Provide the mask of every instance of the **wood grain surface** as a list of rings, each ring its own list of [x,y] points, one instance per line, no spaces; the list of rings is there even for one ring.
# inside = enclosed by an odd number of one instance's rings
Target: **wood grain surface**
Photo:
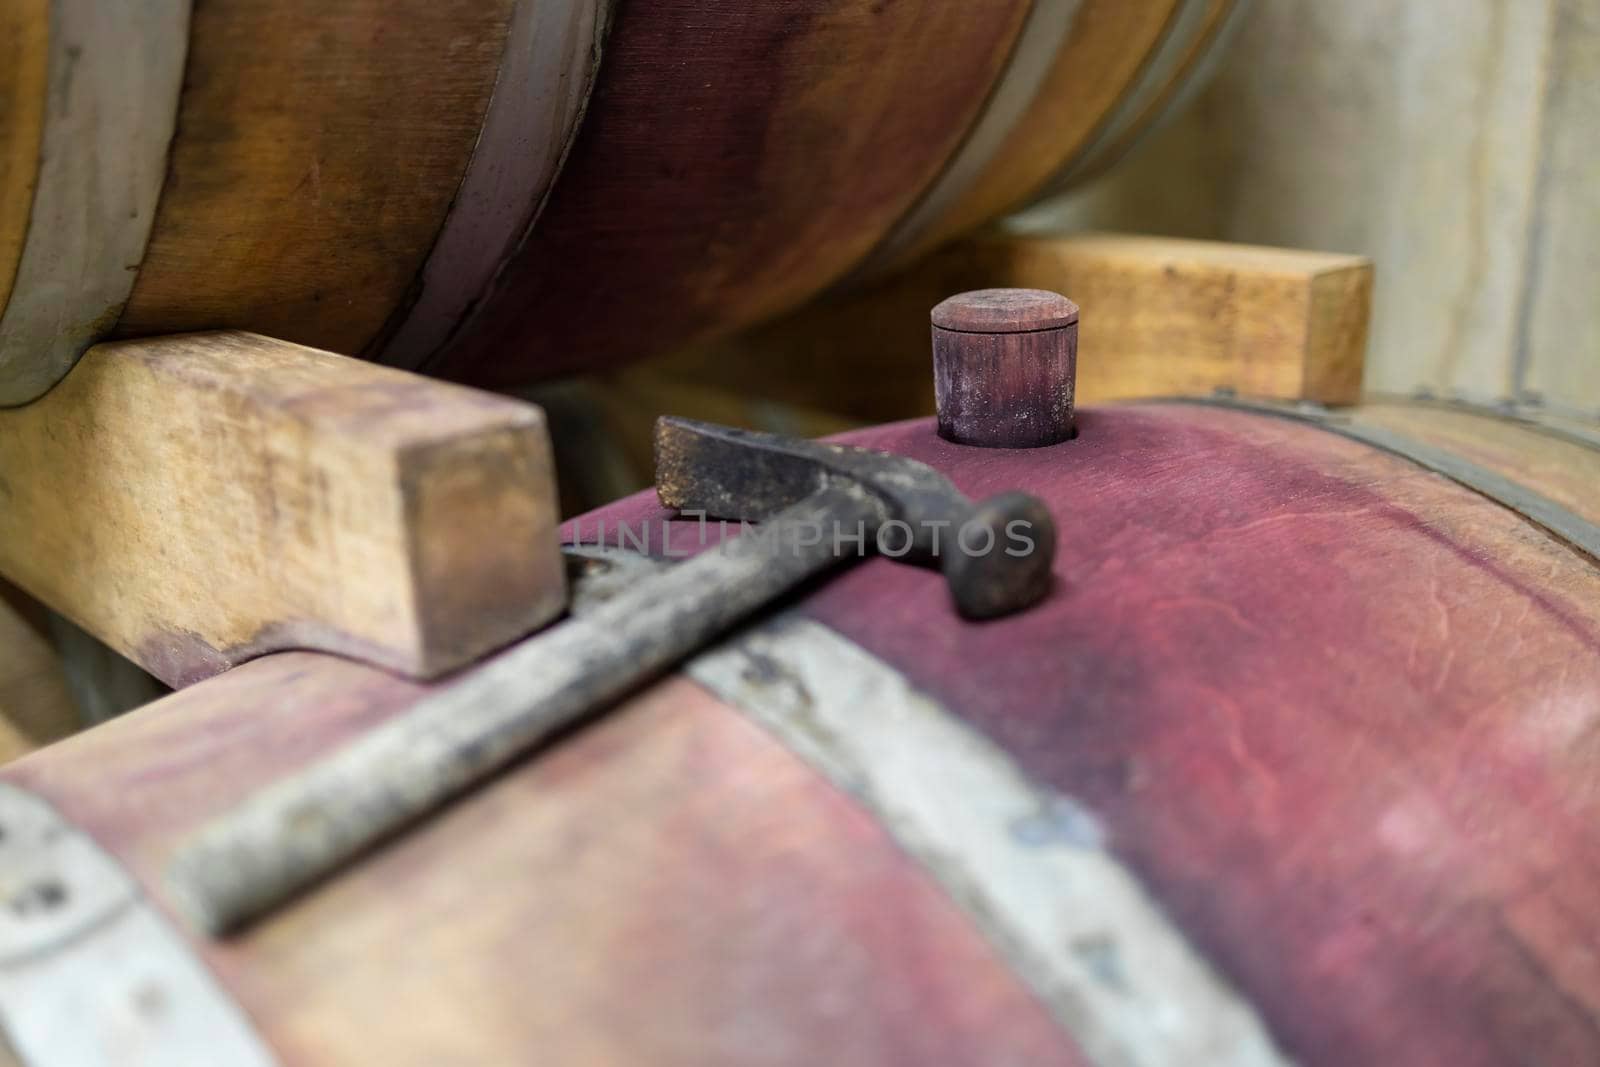
[[[873,428],[848,439],[929,461],[974,497],[1024,486],[1062,515],[1055,590],[1036,610],[998,622],[962,623],[937,573],[881,559],[861,562],[791,605],[798,614],[852,639],[999,746],[1031,780],[1075,801],[1224,979],[1250,999],[1286,1053],[1305,1065],[1587,1063],[1600,1057],[1600,929],[1590,909],[1600,825],[1592,768],[1600,741],[1600,568],[1496,503],[1399,458],[1300,422],[1197,405],[1160,404],[1082,411],[1077,441],[1032,451],[963,448],[937,438],[930,419]],[[237,939],[195,946],[286,1059],[415,1062],[520,1060],[530,1048],[564,1062],[814,1062],[1082,1063],[950,904],[866,814],[702,688],[669,679],[501,777]],[[154,893],[173,846],[209,815],[401,710],[427,689],[339,659],[293,652],[256,661],[7,767],[5,779],[43,794],[123,860]],[[604,509],[608,521],[668,518],[650,494]],[[675,548],[693,550],[701,532],[693,520],[669,523]]]
[[[1351,419],[1359,425],[1383,427],[1425,443],[1441,447],[1469,461],[1533,489],[1594,524],[1600,525],[1600,448],[1588,447],[1525,423],[1451,406],[1393,401],[1373,401],[1351,410]]]
[[[904,568],[871,564],[830,585],[805,610],[890,660],[1009,749],[1031,772],[1082,799],[1106,820],[1116,846],[1221,968],[1253,998],[1290,1054],[1305,1063],[1500,1064],[1517,1058],[1582,1063],[1600,1056],[1600,928],[1587,908],[1600,841],[1600,802],[1590,773],[1600,735],[1600,571],[1507,510],[1398,460],[1290,423],[1178,407],[1081,414],[1077,443],[984,461],[939,443],[922,423],[863,435],[858,440],[934,460],[976,496],[1024,484],[1071,517],[1058,548],[1060,596],[1013,622],[966,629],[923,621],[948,611],[938,585]]]
[[[1057,191],[1096,176],[1122,159],[1129,150],[1196,88],[1203,71],[1215,63],[1221,45],[1247,9],[1246,0],[1187,0],[1169,26],[1161,45],[1150,58],[1136,83],[1102,124],[1095,137],[1050,180],[1048,188]]]
[[[47,78],[25,239],[0,319],[0,405],[25,404],[47,391],[71,369],[80,355],[111,328],[126,304],[147,246],[161,192],[175,127],[187,46],[191,0],[143,0],[139,3],[100,4],[87,0],[50,0],[43,59],[34,54],[37,33],[21,26],[22,77],[34,62],[43,62]],[[23,126],[33,121],[28,100],[19,102]],[[27,19],[28,3],[16,13]]]
[[[1168,394],[1204,394],[1223,386],[1247,395],[1347,404],[1359,396],[1373,269],[1362,257],[1125,235],[1034,236],[986,235],[956,243],[898,277],[869,290],[817,304],[723,343],[688,348],[658,361],[657,374],[864,419],[892,419],[927,413],[934,408],[929,362],[928,310],[954,293],[992,287],[1038,288],[1062,293],[1082,307],[1076,390],[1082,403]]]
[[[1089,401],[1168,393],[1191,394],[1225,386],[1250,395],[1348,404],[1358,398],[1370,307],[1372,264],[1357,256],[1134,236],[1087,235],[1053,240],[1001,238],[973,242],[973,270],[1041,281],[1040,285],[1067,293],[1083,307],[1081,385]]]
[[[1065,327],[1015,332],[971,333],[932,327],[935,392],[939,431],[945,439],[979,447],[1030,448],[1055,444],[1073,437],[1074,373],[1077,345],[1076,323]]]
[[[404,298],[431,247],[470,158],[500,62],[513,0],[371,0],[334,4],[300,0],[199,0],[194,7],[187,69],[167,181],[140,275],[117,330],[121,337],[208,328],[242,328],[350,354],[362,350]]]
[[[815,294],[861,259],[935,177],[958,146],[1009,55],[1029,3],[949,4],[934,0],[872,5],[842,0],[800,0],[784,4],[752,4],[729,0],[654,0],[620,5],[582,130],[537,229],[506,273],[474,336],[429,369],[485,385],[515,384],[532,376],[595,369],[779,312]]]
[[[1292,421],[1175,403],[1080,411],[1078,440],[1046,449],[1003,451],[952,446],[925,419],[848,434],[844,439],[926,460],[976,498],[1024,486],[1062,515],[1055,593],[1033,612],[981,625],[960,623],[938,574],[871,559],[822,586],[798,611],[858,642],[1000,744],[1026,771],[1104,818],[1110,841],[1220,971],[1253,1001],[1288,1054],[1305,1065],[1578,1063],[1600,1058],[1600,927],[1588,907],[1600,845],[1600,802],[1591,771],[1600,746],[1600,568],[1509,510],[1404,460]],[[644,494],[586,520],[653,522],[668,516]],[[673,551],[691,550],[699,534],[694,522],[671,523]]]
[[[1035,1064],[1088,1067],[1040,1005],[1002,965],[959,910],[867,814],[737,712],[681,678],[658,686],[536,759],[529,760],[235,940],[193,944],[286,1063],[513,1063],[738,1065]],[[154,888],[173,845],[206,816],[403,709],[425,689],[333,657],[293,652],[252,662],[6,769],[6,779],[41,792]],[[117,801],[135,789],[137,806]]]
[[[0,572],[164,681],[180,686],[266,651],[290,647],[322,647],[426,677],[459,665],[537,627],[562,609],[565,593],[554,533],[557,512],[542,414],[534,407],[246,333],[217,333],[97,345],[59,386],[32,405],[0,412]]]
[[[1079,6],[1073,30],[1054,55],[1052,68],[1041,76],[1040,91],[1006,128],[1006,138],[985,142],[983,163],[969,176],[946,172],[934,190],[938,203],[927,202],[900,224],[859,273],[877,278],[908,264],[939,245],[1034,198],[1046,196],[1087,181],[1122,159],[1139,140],[1195,93],[1240,22],[1245,5],[1237,0],[1154,0],[1108,5],[1089,2]],[[970,140],[957,164],[979,146]],[[944,188],[963,177],[958,194]]]
[[[897,263],[908,263],[955,236],[1022,204],[1082,149],[1151,56],[1184,0],[1147,0],[1133,4],[1122,0],[1082,0],[1065,42],[1033,102],[975,182],[916,243],[908,247]]]
[[[25,242],[38,170],[41,133],[45,110],[49,24],[49,0],[15,0],[0,8],[0,114],[5,120],[0,122],[0,313],[5,309]]]
[[[1006,64],[989,89],[984,105],[936,179],[927,186],[912,206],[841,285],[852,288],[861,278],[881,276],[937,229],[948,212],[989,167],[1013,131],[1035,105],[1040,91],[1048,83],[1080,9],[1080,0],[1034,0]]]
[[[536,223],[585,113],[614,0],[515,0],[494,90],[467,168],[437,239],[405,303],[391,317],[382,336],[369,345],[368,355],[387,364],[414,370],[468,323],[483,295]]]

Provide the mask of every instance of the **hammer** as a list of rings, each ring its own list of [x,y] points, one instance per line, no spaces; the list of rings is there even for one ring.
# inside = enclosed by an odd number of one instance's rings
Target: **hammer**
[[[1055,527],[1042,503],[1022,493],[1006,493],[976,505],[925,463],[869,450],[664,417],[656,427],[658,493],[663,505],[717,519],[766,519],[762,527],[676,566],[474,669],[348,745],[251,796],[208,822],[177,850],[165,874],[172,897],[196,927],[220,935],[259,915],[500,768],[547,737],[597,712],[658,675],[763,605],[840,560],[842,543],[941,566],[958,610],[970,618],[990,618],[1030,606],[1049,591]]]

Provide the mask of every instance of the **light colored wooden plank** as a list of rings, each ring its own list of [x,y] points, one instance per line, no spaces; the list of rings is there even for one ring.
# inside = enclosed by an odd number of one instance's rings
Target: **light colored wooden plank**
[[[1082,308],[1078,363],[1078,400],[1085,403],[1152,395],[1208,393],[1221,386],[1265,398],[1353,402],[1358,396],[1372,278],[1371,264],[1362,257],[1121,235],[1059,237],[990,235],[959,242],[883,286],[851,297],[821,304],[720,346],[682,353],[658,365],[657,373],[875,421],[932,411],[929,309],[943,298],[963,290],[1003,286],[1039,288],[1064,293]]]
[[[540,625],[561,610],[565,593],[556,540],[557,509],[543,414],[529,405],[255,335],[224,331],[93,347],[63,382],[34,404],[0,413],[0,572],[169,684],[182,685],[269,650],[302,646],[344,653],[415,675],[430,676],[460,665]]]
[[[1375,275],[1371,261],[1344,268],[1335,267],[1314,274],[1312,278],[1304,365],[1305,377],[1301,390],[1302,397],[1329,403],[1353,403],[1360,395],[1367,360]]]
[[[1092,235],[1066,238],[990,238],[971,244],[974,277],[1005,278],[1003,284],[1049,289],[1065,293],[1084,310],[1080,326],[1079,391],[1085,401],[1174,393],[1189,395],[1227,386],[1252,396],[1345,403],[1358,399],[1373,269],[1365,258],[1334,254],[1126,235]]]

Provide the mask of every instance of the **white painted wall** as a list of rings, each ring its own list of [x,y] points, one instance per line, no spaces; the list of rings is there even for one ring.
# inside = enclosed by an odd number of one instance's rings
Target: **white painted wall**
[[[1373,390],[1405,393],[1424,387],[1481,401],[1539,392],[1554,406],[1600,413],[1600,0],[1256,0],[1237,41],[1195,106],[1141,146],[1120,168],[1064,199],[1022,215],[1017,224],[1144,231],[1361,253],[1374,257],[1379,274],[1366,385]]]

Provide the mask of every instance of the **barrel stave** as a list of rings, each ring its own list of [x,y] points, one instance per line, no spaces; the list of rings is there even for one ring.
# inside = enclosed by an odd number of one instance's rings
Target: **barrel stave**
[[[1205,52],[1210,27],[1236,0],[1047,0],[968,4],[810,0],[782,4],[689,0],[416,0],[346,3],[163,0],[162,15],[124,13],[143,45],[131,65],[102,45],[56,48],[63,27],[108,26],[90,0],[17,0],[6,14],[11,65],[0,145],[0,307],[8,310],[0,403],[26,403],[48,388],[94,340],[232,327],[499,388],[611,365],[732,331],[794,307],[833,286],[850,286],[1012,206],[1111,133],[1141,127],[1193,65],[1156,59]],[[57,235],[31,259],[59,263],[74,219],[100,211],[100,192],[138,185],[135,209],[110,211],[69,254],[101,268],[93,291],[67,295],[58,271],[18,270],[27,231]],[[76,112],[45,122],[44,57],[60,69],[82,50],[76,75],[123,88],[103,93],[98,133]],[[83,160],[79,179],[47,182],[51,197],[36,196],[33,177],[52,160]]]
[[[1496,503],[1398,458],[1287,420],[1176,405],[1087,412],[1077,442],[981,465],[916,422],[855,434],[854,442],[906,453],[942,466],[971,494],[1022,483],[1064,515],[1057,565],[1063,592],[1029,615],[981,628],[926,627],[944,594],[916,574],[877,563],[842,576],[802,609],[903,670],[917,684],[999,743],[1038,779],[1082,800],[1108,824],[1110,840],[1195,940],[1258,1006],[1289,1054],[1307,1062],[1499,1063],[1511,1047],[1560,1063],[1600,1059],[1600,976],[1570,946],[1600,944],[1600,929],[1585,906],[1600,853],[1600,802],[1590,770],[1600,755],[1600,572],[1592,561]]]
[[[952,902],[867,813],[738,712],[679,678],[655,687],[539,759],[526,762],[229,942],[188,939],[285,1064],[508,1062],[683,1064],[997,1064],[1089,1066]],[[169,849],[210,814],[408,707],[427,689],[327,655],[288,653],[257,660],[6,769],[4,779],[44,796],[120,858],[157,898]]]
[[[1016,0],[987,4],[865,4],[835,0],[786,5],[657,0],[619,6],[584,124],[539,225],[503,277],[471,336],[429,366],[438,373],[489,386],[511,386],[532,376],[592,370],[775,314],[816,294],[860,260],[935,177],[956,148],[1010,54],[1029,4]]]
[[[213,0],[195,5],[190,27],[189,58],[165,187],[137,281],[116,330],[123,337],[206,328],[240,328],[343,353],[359,353],[404,299],[430,248],[470,159],[498,70],[514,0],[362,0],[358,3],[263,3],[256,0]]]

